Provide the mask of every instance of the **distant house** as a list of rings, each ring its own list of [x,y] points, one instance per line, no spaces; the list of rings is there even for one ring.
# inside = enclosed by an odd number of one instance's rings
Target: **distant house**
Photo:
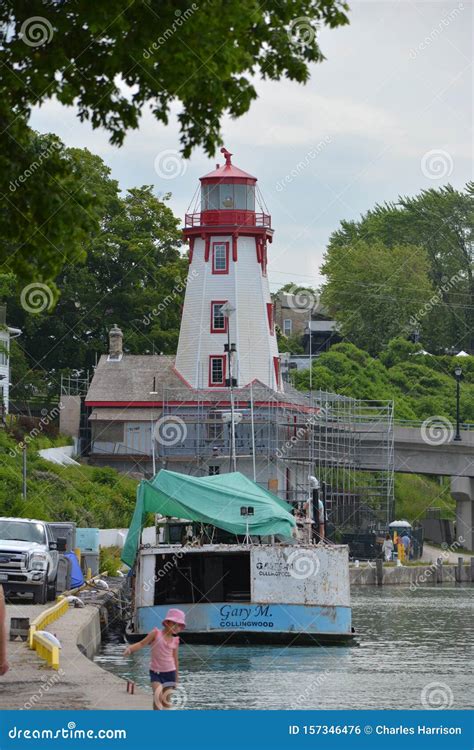
[[[21,329],[8,326],[6,320],[7,316],[6,311],[6,306],[0,306],[0,388],[1,392],[0,409],[2,414],[8,414],[9,410],[10,374],[10,343],[11,339],[20,336],[22,332]]]
[[[327,350],[333,344],[341,340],[337,332],[337,323],[328,313],[319,300],[315,300],[313,305],[305,309],[298,294],[292,294],[285,292],[278,292],[275,296],[274,302],[275,316],[275,323],[286,337],[299,335],[306,354],[316,354]],[[311,342],[309,334],[311,330]]]

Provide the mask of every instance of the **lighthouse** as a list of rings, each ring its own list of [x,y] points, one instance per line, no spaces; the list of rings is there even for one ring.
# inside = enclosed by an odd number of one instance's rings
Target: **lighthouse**
[[[271,218],[258,192],[257,178],[233,165],[231,152],[222,147],[225,163],[200,179],[200,195],[185,217],[184,235],[189,244],[189,270],[175,366],[176,372],[192,389],[225,389],[229,384],[241,389],[256,380],[276,391],[283,391],[272,304],[267,273],[267,249],[272,240]]]

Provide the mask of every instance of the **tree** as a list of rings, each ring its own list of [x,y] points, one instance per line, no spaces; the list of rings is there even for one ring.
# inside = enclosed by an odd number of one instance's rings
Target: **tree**
[[[449,419],[454,429],[456,410],[456,391],[453,373],[460,360],[452,356],[433,356],[420,354],[420,347],[396,338],[388,344],[384,356],[376,359],[349,343],[338,343],[314,360],[312,370],[312,384],[314,388],[356,398],[377,401],[394,400],[395,418],[422,420],[439,417]],[[463,379],[461,391],[461,421],[474,423],[474,357],[462,357]],[[309,369],[295,372],[295,385],[302,390],[309,390]]]
[[[69,0],[17,0],[0,7],[0,26],[6,30],[1,43],[3,62],[0,72],[0,96],[15,115],[28,116],[31,107],[55,96],[63,105],[76,106],[81,120],[89,119],[94,127],[105,127],[111,134],[112,142],[121,144],[127,129],[137,128],[143,107],[148,104],[159,121],[167,124],[172,103],[180,102],[179,120],[184,155],[188,156],[194,146],[202,146],[211,155],[220,141],[220,120],[224,112],[235,118],[245,113],[257,95],[253,80],[258,73],[263,78],[278,80],[283,77],[302,83],[309,78],[309,64],[324,60],[318,41],[318,28],[324,25],[334,28],[348,23],[347,4],[341,0],[268,0],[264,4],[251,0],[232,3],[216,0],[187,6],[172,0],[151,0],[125,3],[121,0],[99,0],[92,3]]]
[[[302,343],[302,336],[295,334],[288,336],[284,335],[279,328],[276,328],[278,349],[280,353],[284,352],[288,352],[292,354],[304,354],[304,347]]]
[[[21,117],[7,110],[7,102],[0,97],[0,126],[2,133],[2,146],[0,150],[0,193],[2,197],[0,212],[0,261],[3,270],[14,275],[20,288],[26,284],[53,280],[64,264],[80,261],[85,257],[85,245],[99,228],[99,219],[102,209],[100,197],[92,191],[83,171],[83,160],[77,160],[75,151],[66,149],[59,138],[51,134],[39,135],[26,126]],[[52,305],[57,294],[53,282],[46,288]]]
[[[447,348],[474,349],[473,333],[474,329],[474,286],[472,268],[472,254],[474,243],[474,184],[469,182],[464,192],[456,190],[450,185],[437,189],[426,190],[413,197],[400,197],[396,203],[377,205],[358,221],[343,221],[340,228],[331,236],[323,269],[328,265],[332,267],[346,257],[344,248],[352,248],[360,242],[368,244],[381,243],[387,248],[392,248],[396,245],[418,246],[428,260],[427,272],[433,289],[432,294],[426,305],[420,299],[420,305],[409,323],[412,332],[418,330],[425,346],[431,351],[443,351]],[[367,275],[369,282],[373,276],[373,272],[367,263]],[[326,289],[332,284],[329,280]]]
[[[335,244],[330,246],[322,269],[327,278],[322,297],[323,303],[331,310],[340,326],[340,334],[356,345],[374,355],[380,352],[389,340],[404,333],[409,334],[412,319],[430,298],[433,292],[428,274],[429,266],[427,255],[422,248],[411,245],[395,245],[389,248],[380,241],[374,241],[370,244],[360,239],[347,245]]]
[[[13,299],[9,303],[9,314],[23,330],[21,343],[32,368],[45,370],[51,389],[57,393],[60,372],[83,372],[93,367],[97,355],[106,352],[108,346],[107,333],[114,322],[123,329],[126,350],[133,353],[160,352],[174,352],[179,331],[180,308],[185,286],[187,260],[180,256],[181,234],[178,228],[179,221],[165,203],[153,195],[151,186],[130,189],[124,198],[117,196],[116,185],[100,168],[101,159],[87,154],[89,177],[106,201],[106,209],[101,224],[101,231],[88,245],[85,264],[67,266],[56,280],[60,296],[55,309],[35,314],[27,311]]]

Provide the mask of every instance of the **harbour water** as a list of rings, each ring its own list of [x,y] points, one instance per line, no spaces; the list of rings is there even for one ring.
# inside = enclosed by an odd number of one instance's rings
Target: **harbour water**
[[[472,687],[474,628],[473,613],[474,589],[472,585],[447,585],[425,586],[413,591],[403,587],[360,587],[352,591],[353,623],[357,633],[357,645],[344,647],[191,645],[184,644],[180,647],[181,683],[175,698],[177,706],[184,709],[408,709],[437,708],[468,709],[474,707]],[[124,644],[110,640],[95,659],[103,667],[144,687],[149,687],[148,670],[149,654],[147,648],[130,657],[123,657]]]

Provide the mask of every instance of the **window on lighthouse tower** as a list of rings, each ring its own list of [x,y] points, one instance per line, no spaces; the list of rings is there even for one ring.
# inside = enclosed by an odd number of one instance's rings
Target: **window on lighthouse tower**
[[[211,301],[211,333],[227,333],[227,326],[228,318],[224,316],[222,309],[223,305],[225,305],[227,301],[226,300],[222,301]]]
[[[229,242],[224,243],[213,243],[212,256],[212,274],[227,274],[229,271]]]
[[[225,355],[211,355],[209,359],[209,386],[221,386],[225,385],[225,374],[226,364]]]

